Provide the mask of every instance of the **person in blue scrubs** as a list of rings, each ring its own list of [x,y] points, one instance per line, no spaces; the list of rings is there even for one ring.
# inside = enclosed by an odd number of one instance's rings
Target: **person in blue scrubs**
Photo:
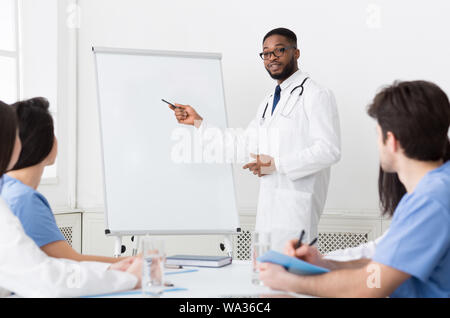
[[[22,145],[22,149],[19,159],[11,171],[4,175],[0,194],[15,215],[19,218],[26,233],[47,255],[58,258],[72,259],[78,261],[95,261],[111,263],[115,263],[124,258],[83,255],[78,253],[68,244],[57,225],[50,204],[44,196],[37,191],[45,167],[54,164],[57,156],[57,140],[54,134],[53,120],[49,110],[49,102],[44,98],[35,98],[16,103],[10,106],[15,110],[19,126],[19,134]]]
[[[26,234],[33,239],[36,244],[40,247],[46,246],[48,244],[59,241],[65,241],[65,238],[59,229],[57,225],[50,205],[44,196],[31,187],[8,175],[4,175],[3,180],[3,187],[1,191],[1,195],[5,200],[13,213],[20,219]]]
[[[298,240],[292,240],[286,247],[286,253],[311,263],[330,269],[329,273],[313,276],[302,276],[289,273],[282,266],[266,263],[261,265],[260,279],[271,288],[318,296],[332,297],[450,297],[450,144],[448,135],[450,124],[450,103],[446,94],[435,84],[423,81],[395,83],[378,93],[368,110],[369,115],[377,120],[378,143],[381,167],[386,173],[396,173],[407,191],[395,209],[389,231],[376,247],[375,254],[372,259],[362,259],[346,262],[329,261],[323,258],[316,248],[304,244],[299,248],[294,248]],[[394,195],[382,189],[384,198]]]
[[[427,173],[419,182],[413,192],[406,194],[402,199],[393,218],[388,235],[377,246],[373,261],[389,266],[409,274],[411,278],[407,280],[392,293],[390,297],[450,297],[450,251],[449,247],[450,233],[450,160],[445,164]]]

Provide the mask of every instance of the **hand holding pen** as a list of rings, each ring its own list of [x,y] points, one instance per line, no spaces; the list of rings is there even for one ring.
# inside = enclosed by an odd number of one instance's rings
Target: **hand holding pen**
[[[169,108],[174,111],[174,113],[175,117],[179,124],[192,125],[198,128],[203,120],[203,119],[196,111],[192,106],[173,103],[167,101],[163,99],[161,100],[165,103],[168,104]]]
[[[316,247],[312,246],[317,242],[317,238],[313,239],[309,244],[301,244],[306,231],[303,230],[300,235],[299,239],[294,239],[288,242],[284,250],[284,253],[290,256],[295,257],[312,264],[320,266],[324,266],[325,263],[322,256]]]
[[[300,235],[299,239],[296,244],[295,247],[295,249],[301,248],[300,247],[302,244],[302,242],[305,232],[303,229]],[[316,239],[313,239],[309,245],[309,246],[313,246],[317,241],[318,237],[314,238]]]

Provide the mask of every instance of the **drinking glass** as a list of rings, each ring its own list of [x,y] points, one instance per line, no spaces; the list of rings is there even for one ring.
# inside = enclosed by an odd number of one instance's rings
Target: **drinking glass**
[[[252,283],[256,285],[263,285],[259,278],[259,263],[256,259],[263,255],[270,250],[271,246],[271,232],[263,232],[257,231],[252,234]]]
[[[166,255],[165,256],[164,240],[147,236],[142,239],[142,248],[141,250],[143,259],[142,284],[142,292],[144,296],[151,297],[159,297],[163,293],[164,287],[164,267]]]

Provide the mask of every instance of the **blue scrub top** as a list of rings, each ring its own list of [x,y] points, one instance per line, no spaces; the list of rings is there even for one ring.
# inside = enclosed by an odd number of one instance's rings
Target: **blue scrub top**
[[[36,244],[40,247],[56,241],[66,240],[57,225],[53,213],[49,204],[45,197],[32,188],[13,178],[5,174],[2,179],[3,185],[0,190],[0,195],[7,203],[14,215],[18,217],[21,222],[26,234],[33,239]]]
[[[411,275],[411,278],[407,280],[394,291],[391,297],[450,297],[450,160],[442,166],[427,173],[420,181],[413,192],[404,196],[396,208],[389,231],[386,236],[377,246],[373,260]]]

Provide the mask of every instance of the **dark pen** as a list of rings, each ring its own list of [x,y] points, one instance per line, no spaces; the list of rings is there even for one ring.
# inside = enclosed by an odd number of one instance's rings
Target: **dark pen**
[[[301,245],[302,240],[305,233],[305,232],[303,229],[300,235],[299,239],[296,245],[295,244],[295,249],[298,249]]]
[[[297,249],[301,246],[301,242],[305,233],[305,232],[303,229],[302,232],[300,235],[299,241],[297,243],[295,247],[295,249]],[[315,244],[317,242],[318,238],[318,237],[314,238],[309,244],[309,246],[311,246]]]
[[[318,237],[317,237],[313,239],[309,245],[310,246],[314,245],[317,241],[318,239]]]
[[[174,104],[167,101],[163,99],[161,99],[162,101],[168,104],[173,107],[178,108],[180,108],[178,106],[174,105]]]

